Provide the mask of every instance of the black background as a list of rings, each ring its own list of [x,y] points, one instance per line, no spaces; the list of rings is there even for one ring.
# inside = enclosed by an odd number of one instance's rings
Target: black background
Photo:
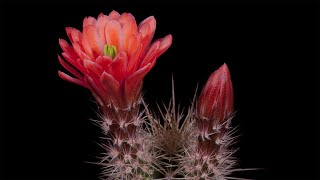
[[[97,17],[100,12],[107,14],[114,9],[120,12],[131,12],[139,23],[148,16],[154,15],[157,21],[156,39],[171,33],[173,37],[173,43],[170,49],[158,59],[157,66],[146,76],[144,90],[146,101],[153,106],[155,101],[167,103],[171,95],[171,76],[175,81],[177,99],[183,107],[188,107],[198,83],[201,88],[212,72],[226,61],[231,72],[235,94],[235,108],[238,112],[233,124],[240,125],[239,152],[240,163],[243,168],[263,168],[263,170],[240,173],[241,177],[256,179],[320,179],[319,134],[319,59],[319,3],[309,2],[221,2],[211,3],[199,0],[191,2],[175,2],[121,1],[53,2],[1,2],[1,57],[0,72],[1,76],[0,157],[0,180],[7,180],[87,179],[94,180],[100,171],[98,166],[87,163],[95,160],[101,149],[97,144],[100,134],[99,129],[87,119],[96,118],[97,109],[90,92],[82,88],[63,81],[57,75],[57,70],[62,69],[57,60],[57,54],[62,52],[58,44],[58,38],[67,38],[64,28],[69,26],[81,29],[83,18],[87,16]]]

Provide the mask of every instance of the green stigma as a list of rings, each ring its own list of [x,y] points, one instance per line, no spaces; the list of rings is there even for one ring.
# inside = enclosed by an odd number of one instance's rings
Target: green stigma
[[[104,48],[104,55],[106,55],[110,57],[112,58],[110,59],[114,59],[117,54],[117,50],[116,46],[112,45],[105,45]]]

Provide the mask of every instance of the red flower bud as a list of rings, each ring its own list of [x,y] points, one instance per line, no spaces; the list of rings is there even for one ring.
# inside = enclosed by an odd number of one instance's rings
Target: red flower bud
[[[219,69],[212,73],[202,91],[197,104],[197,116],[201,118],[217,121],[220,124],[227,120],[232,115],[233,111],[234,98],[233,97],[233,90],[230,73],[228,68],[226,64],[223,64]]]

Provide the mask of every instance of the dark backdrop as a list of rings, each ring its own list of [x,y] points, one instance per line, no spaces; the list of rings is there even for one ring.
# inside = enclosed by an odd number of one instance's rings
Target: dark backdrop
[[[94,180],[100,171],[98,166],[87,163],[95,160],[101,149],[95,142],[99,142],[99,129],[90,122],[89,118],[97,118],[95,112],[97,108],[90,93],[85,89],[63,81],[57,75],[57,70],[62,69],[57,60],[57,54],[62,52],[58,44],[58,38],[67,38],[64,28],[68,26],[81,28],[83,18],[87,16],[97,17],[100,12],[107,14],[114,9],[120,12],[131,12],[138,22],[151,15],[155,16],[157,22],[156,39],[171,33],[173,37],[172,47],[158,59],[157,66],[146,76],[144,90],[146,101],[153,106],[155,101],[167,103],[171,95],[171,76],[175,81],[177,99],[183,107],[187,107],[194,94],[197,84],[201,87],[212,72],[225,62],[229,65],[234,85],[236,116],[233,124],[240,125],[239,152],[240,163],[243,168],[264,168],[263,170],[241,173],[242,177],[257,179],[320,179],[319,168],[319,91],[319,3],[307,2],[280,3],[252,2],[235,3],[222,1],[213,3],[198,0],[191,2],[175,2],[121,1],[53,2],[17,2],[1,1],[1,67],[0,72],[1,76],[0,157],[0,180],[20,180],[79,179]]]

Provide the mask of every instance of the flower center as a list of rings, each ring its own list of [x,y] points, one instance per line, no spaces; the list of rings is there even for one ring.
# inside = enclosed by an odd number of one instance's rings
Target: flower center
[[[110,57],[112,58],[110,59],[114,59],[117,54],[117,50],[116,46],[112,45],[105,45],[104,48],[104,55],[106,55]]]

